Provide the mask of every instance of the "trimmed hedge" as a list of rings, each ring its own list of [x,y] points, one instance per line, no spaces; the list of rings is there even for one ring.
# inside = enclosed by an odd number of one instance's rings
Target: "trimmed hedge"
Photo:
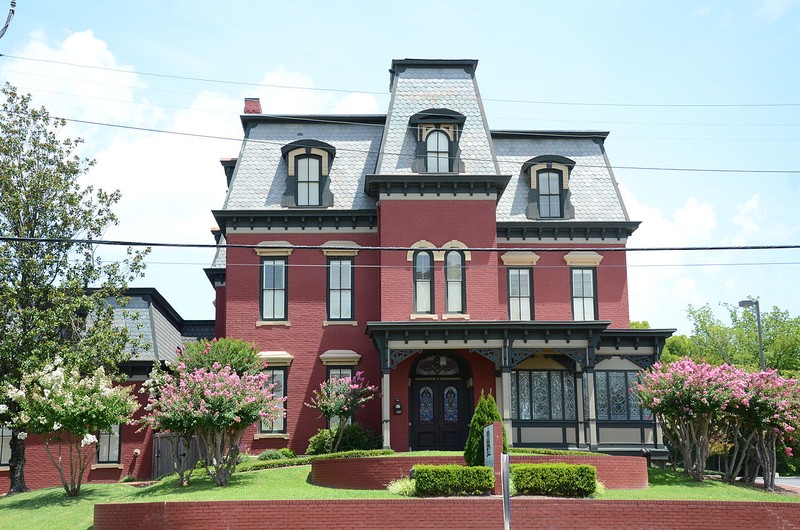
[[[371,431],[358,423],[354,423],[351,425],[345,426],[343,436],[339,446],[339,452],[353,450],[367,450],[380,449],[383,445],[381,436]],[[330,453],[334,440],[337,435],[337,431],[330,429],[321,429],[309,439],[306,451],[306,455],[316,455]]]
[[[518,448],[512,447],[509,451],[510,454],[522,454],[545,455],[573,455],[596,456],[609,456],[604,453],[575,450],[561,450],[555,449],[533,448]]]
[[[298,466],[310,464],[313,459],[312,457],[300,457],[296,458],[286,458],[274,460],[249,460],[241,463],[236,466],[236,472],[245,472],[276,468]]]
[[[354,450],[323,454],[319,455],[315,455],[310,459],[317,460],[343,458],[360,458],[382,456],[393,455],[394,451],[391,449],[374,449],[372,450]]]
[[[439,465],[414,465],[413,470],[417,494],[421,496],[482,495],[493,489],[495,480],[493,469],[483,466]]]
[[[513,464],[511,468],[511,479],[518,495],[541,495],[575,497],[583,497],[593,494],[596,489],[596,468],[590,465],[562,464]]]

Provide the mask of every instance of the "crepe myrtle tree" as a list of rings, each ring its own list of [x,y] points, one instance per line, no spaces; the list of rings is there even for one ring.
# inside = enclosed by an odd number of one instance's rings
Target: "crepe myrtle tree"
[[[353,377],[332,378],[320,384],[320,388],[313,391],[311,401],[305,406],[319,410],[322,416],[326,418],[331,425],[337,424],[337,433],[330,452],[337,452],[346,427],[351,421],[359,408],[363,408],[375,395],[378,387],[368,384],[364,377],[363,372],[359,371]]]
[[[78,155],[81,140],[64,137],[64,120],[51,117],[44,108],[32,107],[30,95],[22,95],[8,83],[1,90],[5,99],[0,114],[0,388],[19,387],[25,374],[35,373],[58,356],[85,376],[102,366],[112,375],[131,352],[129,331],[124,327],[114,327],[114,311],[108,302],[114,298],[120,305],[128,282],[142,274],[145,252],[129,252],[125,259],[102,262],[93,241],[100,239],[108,227],[118,223],[112,207],[120,198],[119,192],[108,192],[79,184],[79,180],[94,163]],[[10,441],[10,493],[27,491],[24,475],[25,453],[24,432],[12,426]],[[19,404],[0,392],[0,425],[20,413]]]
[[[58,472],[63,487],[67,496],[78,497],[87,466],[95,459],[98,432],[108,431],[115,425],[128,423],[139,405],[127,386],[114,386],[112,378],[107,375],[101,366],[90,376],[82,376],[78,368],[61,366],[61,359],[57,359],[51,364],[47,364],[40,370],[24,375],[18,387],[10,386],[7,391],[8,397],[16,404],[18,412],[12,419],[12,424],[20,434],[35,433],[42,439],[49,459]]]
[[[244,431],[259,419],[277,420],[285,413],[282,404],[285,399],[276,397],[273,391],[274,384],[269,383],[269,374],[259,371],[238,373],[228,365],[222,366],[215,362],[210,368],[202,367],[191,370],[182,362],[176,366],[175,373],[151,374],[151,381],[146,387],[150,392],[145,416],[141,419],[143,424],[154,429],[169,431],[178,438],[189,439],[193,435],[197,435],[207,471],[217,486],[226,486],[235,468],[240,451],[239,447]],[[189,477],[181,472],[179,484],[185,485]]]
[[[800,384],[797,380],[780,377],[775,370],[750,372],[725,364],[716,367],[684,358],[665,366],[657,363],[643,374],[641,382],[634,387],[641,404],[654,412],[666,437],[673,446],[678,448],[684,461],[684,471],[696,481],[702,481],[707,457],[712,443],[720,443],[730,449],[726,458],[725,480],[732,482],[747,465],[748,459],[753,459],[763,472],[765,489],[774,490],[777,445],[782,442],[788,455],[792,454],[792,444],[797,444],[797,434],[800,427]]]

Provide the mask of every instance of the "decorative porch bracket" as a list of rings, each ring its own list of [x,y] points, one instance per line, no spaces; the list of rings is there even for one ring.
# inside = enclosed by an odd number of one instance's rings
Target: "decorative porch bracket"
[[[527,349],[510,349],[510,359],[512,367],[517,365],[526,359],[538,353],[545,351],[545,348],[531,348]]]
[[[410,357],[423,351],[421,349],[411,350],[401,350],[389,349],[389,359],[390,357],[389,367],[392,369],[396,368],[399,363]]]
[[[502,348],[489,348],[483,349],[475,348],[471,348],[467,351],[480,355],[495,364],[496,369],[499,369],[501,365],[501,356]]]

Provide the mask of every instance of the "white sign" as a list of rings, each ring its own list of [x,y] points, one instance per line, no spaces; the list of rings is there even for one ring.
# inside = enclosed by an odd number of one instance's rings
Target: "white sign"
[[[493,425],[488,425],[483,430],[483,437],[484,459],[484,465],[493,469],[494,469],[494,448]]]

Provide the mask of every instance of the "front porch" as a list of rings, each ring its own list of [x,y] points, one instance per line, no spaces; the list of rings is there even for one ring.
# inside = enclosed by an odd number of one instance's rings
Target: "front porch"
[[[380,355],[382,374],[382,431],[385,447],[400,451],[426,449],[455,449],[463,442],[474,405],[481,391],[495,395],[512,446],[586,450],[616,454],[639,455],[648,450],[654,458],[665,457],[666,453],[658,427],[649,411],[641,409],[629,389],[636,380],[640,369],[648,367],[658,359],[665,340],[674,330],[608,329],[608,321],[577,322],[573,321],[544,322],[471,321],[467,322],[368,322],[367,331]],[[436,434],[446,428],[452,431],[449,440]],[[459,443],[454,443],[453,432],[459,432]]]

